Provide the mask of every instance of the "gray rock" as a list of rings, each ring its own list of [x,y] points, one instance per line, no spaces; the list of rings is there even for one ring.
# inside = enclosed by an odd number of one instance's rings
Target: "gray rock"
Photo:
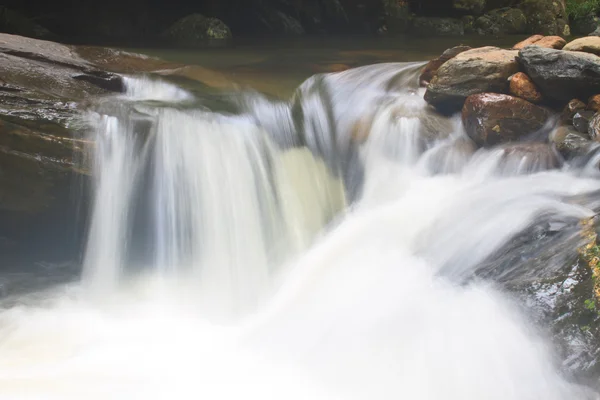
[[[561,35],[568,36],[570,32],[568,21],[564,4],[562,0],[523,0],[520,5],[527,19],[528,27],[529,32],[538,34],[549,35]]]
[[[520,50],[517,59],[522,68],[547,98],[567,102],[574,98],[586,99],[595,94],[600,92],[600,57],[592,54],[551,49],[534,46],[529,46]]]
[[[588,133],[590,121],[594,115],[594,111],[587,111],[583,110],[576,113],[573,117],[573,125],[576,130],[581,133]]]
[[[550,140],[558,152],[567,160],[587,154],[593,144],[588,135],[577,131],[573,126],[565,125],[557,128],[550,136]]]
[[[588,131],[590,138],[596,141],[600,141],[600,113],[596,113],[590,120],[589,122]]]
[[[220,20],[216,18],[209,18],[199,14],[191,14],[177,21],[163,33],[163,36],[171,40],[174,44],[188,46],[203,46],[211,44],[221,44],[232,37],[229,27]]]

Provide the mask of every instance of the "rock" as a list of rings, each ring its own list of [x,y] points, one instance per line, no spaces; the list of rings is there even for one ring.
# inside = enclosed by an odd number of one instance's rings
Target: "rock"
[[[599,26],[600,19],[595,15],[589,15],[580,17],[572,19],[571,25],[571,29],[574,34],[583,35],[587,35],[595,31]]]
[[[514,74],[510,80],[509,90],[511,95],[524,99],[532,103],[537,104],[543,101],[543,96],[535,85],[527,75],[521,72]]]
[[[557,127],[550,135],[550,140],[560,154],[567,160],[587,154],[593,143],[587,134],[579,133],[574,127],[567,125]]]
[[[519,43],[512,48],[515,49],[521,49],[529,45],[533,45],[544,48],[561,49],[565,46],[566,42],[564,39],[558,36],[549,36],[535,35]]]
[[[163,36],[172,41],[172,43],[185,46],[204,46],[210,44],[218,44],[225,43],[232,36],[229,27],[220,20],[216,18],[209,18],[199,14],[191,14],[177,21],[163,33]]]
[[[600,93],[589,98],[588,102],[587,107],[588,110],[592,110],[596,112],[600,111]]]
[[[426,17],[417,17],[414,18],[410,32],[415,35],[420,36],[460,36],[464,35],[464,27],[462,21],[458,19],[448,18]]]
[[[0,5],[0,32],[3,32],[35,38],[42,39],[51,39],[55,37],[48,29],[34,22],[29,18],[15,11]]]
[[[564,124],[573,124],[573,118],[577,112],[585,110],[586,106],[581,100],[577,99],[572,99],[564,108],[561,114],[561,122]]]
[[[527,19],[521,10],[516,8],[503,8],[490,11],[490,12],[485,15],[480,17],[475,21],[474,26],[476,32],[481,35],[491,35],[514,34],[518,34],[526,32],[527,26]]]
[[[568,19],[566,13],[565,6],[562,0],[523,0],[520,5],[527,19],[529,32],[540,33],[546,35],[564,35],[568,32]]]
[[[527,172],[536,172],[554,169],[560,167],[561,163],[558,156],[549,144],[538,142],[524,142],[522,143],[510,143],[502,145],[499,149],[502,153],[503,169],[510,174]]]
[[[577,112],[573,117],[573,125],[576,130],[581,133],[588,133],[589,129],[590,121],[595,113],[591,111],[582,110]]]
[[[600,55],[600,37],[593,36],[585,37],[573,40],[564,46],[563,50],[570,51],[577,51],[595,54],[596,55]]]
[[[600,57],[592,54],[550,49],[533,46],[529,46],[520,50],[517,59],[522,68],[547,98],[567,102],[574,98],[586,99],[595,94],[600,92]]]
[[[469,96],[465,102],[462,112],[462,120],[467,134],[477,145],[486,147],[517,140],[522,137],[529,135],[543,128],[550,115],[548,111],[524,100],[508,95],[492,93],[483,93]]]
[[[589,122],[588,133],[591,139],[596,141],[600,141],[600,113],[596,113],[590,120]]]
[[[518,65],[515,59],[517,51],[505,50],[493,47],[484,47],[463,52],[445,63],[438,69],[437,74],[430,83],[425,94],[425,100],[440,110],[447,112],[452,112],[460,110],[466,98],[471,95],[486,92],[493,92],[504,93],[508,91],[508,78],[518,71]]]
[[[439,68],[447,61],[453,58],[457,55],[465,51],[471,50],[471,47],[467,46],[458,46],[445,50],[441,56],[428,62],[428,63],[424,68],[420,76],[419,81],[421,86],[425,86],[429,83],[436,73]]]
[[[454,8],[460,11],[470,14],[478,15],[482,14],[486,7],[486,0],[454,0],[453,5]]]
[[[408,2],[393,0],[383,0],[383,4],[385,21],[389,33],[405,33],[410,29],[412,17]]]
[[[539,35],[534,35],[520,42],[513,46],[513,49],[518,50],[519,50],[529,45],[531,45],[545,37],[542,35],[537,34]]]
[[[592,32],[587,36],[600,36],[600,26],[597,28]]]

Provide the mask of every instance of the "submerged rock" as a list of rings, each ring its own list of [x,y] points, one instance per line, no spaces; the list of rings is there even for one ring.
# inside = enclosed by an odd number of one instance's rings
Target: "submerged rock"
[[[543,101],[543,97],[539,90],[527,75],[521,72],[516,73],[510,80],[510,85],[509,89],[511,95],[524,99],[535,104],[541,103]]]
[[[600,37],[590,36],[573,40],[564,46],[563,50],[573,51],[577,51],[595,54],[596,55],[600,55]]]
[[[163,35],[171,40],[175,44],[187,46],[203,46],[209,44],[214,44],[223,43],[232,37],[229,27],[219,19],[206,17],[201,14],[192,14],[180,19],[164,32]]]
[[[479,146],[491,146],[501,143],[513,141],[533,133],[543,128],[550,115],[547,110],[522,99],[507,95],[492,93],[484,93],[468,96],[462,111],[462,120],[467,134]]]
[[[521,10],[514,8],[504,8],[493,10],[483,16],[479,17],[474,23],[474,27],[477,33],[484,35],[518,34],[526,32],[527,28],[527,19]]]
[[[420,36],[460,36],[464,35],[464,26],[461,20],[457,19],[449,18],[423,17],[416,17],[412,22],[411,33]]]
[[[557,150],[564,158],[568,160],[578,156],[582,156],[587,154],[592,145],[592,142],[587,134],[584,134],[576,130],[573,126],[564,125],[555,129],[550,136],[550,140]]]
[[[519,51],[518,58],[519,64],[546,97],[560,101],[568,101],[574,98],[586,99],[600,91],[600,57],[592,54],[549,49],[535,46],[528,46]]]
[[[463,52],[445,63],[438,69],[437,74],[430,83],[425,94],[425,100],[442,111],[456,111],[460,110],[466,98],[470,95],[487,92],[507,93],[508,89],[508,78],[519,70],[516,60],[517,51],[505,50],[493,47],[484,47]]]
[[[440,67],[447,61],[453,58],[459,54],[472,49],[468,46],[457,46],[446,50],[443,52],[441,56],[428,62],[428,63],[424,68],[419,78],[420,86],[427,86],[431,80],[435,75]]]

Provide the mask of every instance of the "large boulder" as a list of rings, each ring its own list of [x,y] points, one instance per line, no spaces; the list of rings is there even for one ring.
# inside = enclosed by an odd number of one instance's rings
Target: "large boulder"
[[[477,19],[474,24],[474,28],[478,34],[485,35],[521,34],[527,32],[527,19],[521,10],[516,8],[504,8],[493,10]]]
[[[173,44],[192,47],[226,43],[232,36],[231,32],[228,26],[219,19],[206,17],[201,14],[191,14],[177,21],[163,33],[163,36],[169,39]]]
[[[510,142],[533,133],[543,128],[550,115],[547,110],[522,99],[507,95],[492,93],[483,93],[469,96],[465,102],[462,112],[462,119],[467,135],[479,146],[491,146],[501,143]]]
[[[509,90],[511,95],[521,98],[535,104],[541,103],[543,100],[543,96],[535,85],[527,75],[521,72],[519,72],[512,76],[510,80]]]
[[[460,36],[464,35],[464,27],[463,23],[460,19],[448,18],[426,17],[416,17],[412,22],[411,33],[418,36]]]
[[[562,35],[567,36],[570,34],[570,30],[566,13],[565,5],[563,0],[522,0],[520,7],[526,16],[528,24],[528,30],[533,33],[540,33],[546,35]]]
[[[455,57],[459,54],[472,49],[468,46],[457,46],[446,50],[443,52],[441,56],[428,62],[422,71],[419,80],[421,86],[427,86],[431,80],[435,75],[440,67],[446,62],[451,59]]]
[[[574,98],[586,100],[591,96],[600,92],[600,57],[592,54],[542,48],[535,46],[528,46],[519,51],[518,61],[523,69],[545,96],[551,99],[567,102]]]
[[[587,37],[579,38],[572,41],[567,44],[563,47],[563,50],[572,51],[577,51],[595,54],[596,55],[600,55],[600,37],[592,36]]]
[[[516,59],[517,51],[505,50],[493,47],[484,47],[463,52],[445,63],[438,69],[437,74],[430,83],[425,94],[425,100],[442,111],[451,112],[460,110],[466,98],[471,95],[486,92],[493,92],[504,93],[508,91],[508,78],[519,71]]]

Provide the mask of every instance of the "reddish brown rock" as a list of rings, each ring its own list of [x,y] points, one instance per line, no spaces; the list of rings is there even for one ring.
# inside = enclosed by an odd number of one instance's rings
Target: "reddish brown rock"
[[[600,111],[600,94],[596,95],[595,95],[589,98],[588,102],[587,107],[588,110],[592,110],[597,112]]]
[[[542,35],[534,35],[520,42],[513,46],[513,49],[518,50],[519,50],[540,40],[545,36]]]
[[[522,99],[508,95],[492,93],[483,93],[470,96],[466,99],[462,112],[462,121],[467,134],[478,146],[492,146],[498,144],[517,140],[543,128],[550,114],[547,110]]]
[[[535,104],[537,104],[543,101],[543,97],[540,91],[536,86],[526,74],[522,72],[519,72],[512,76],[510,81],[509,90],[512,95],[526,100]]]
[[[523,41],[516,44],[512,49],[519,50],[530,45],[535,45],[540,47],[558,49],[562,49],[566,45],[566,41],[562,38],[558,36],[552,36],[534,35]]]
[[[561,114],[561,122],[564,124],[573,124],[573,117],[580,111],[585,110],[586,106],[581,100],[577,99],[572,99],[564,108]]]
[[[441,56],[428,62],[428,63],[423,69],[419,79],[420,85],[423,87],[427,86],[438,70],[444,63],[461,53],[471,49],[471,47],[467,46],[458,46],[445,50]]]

